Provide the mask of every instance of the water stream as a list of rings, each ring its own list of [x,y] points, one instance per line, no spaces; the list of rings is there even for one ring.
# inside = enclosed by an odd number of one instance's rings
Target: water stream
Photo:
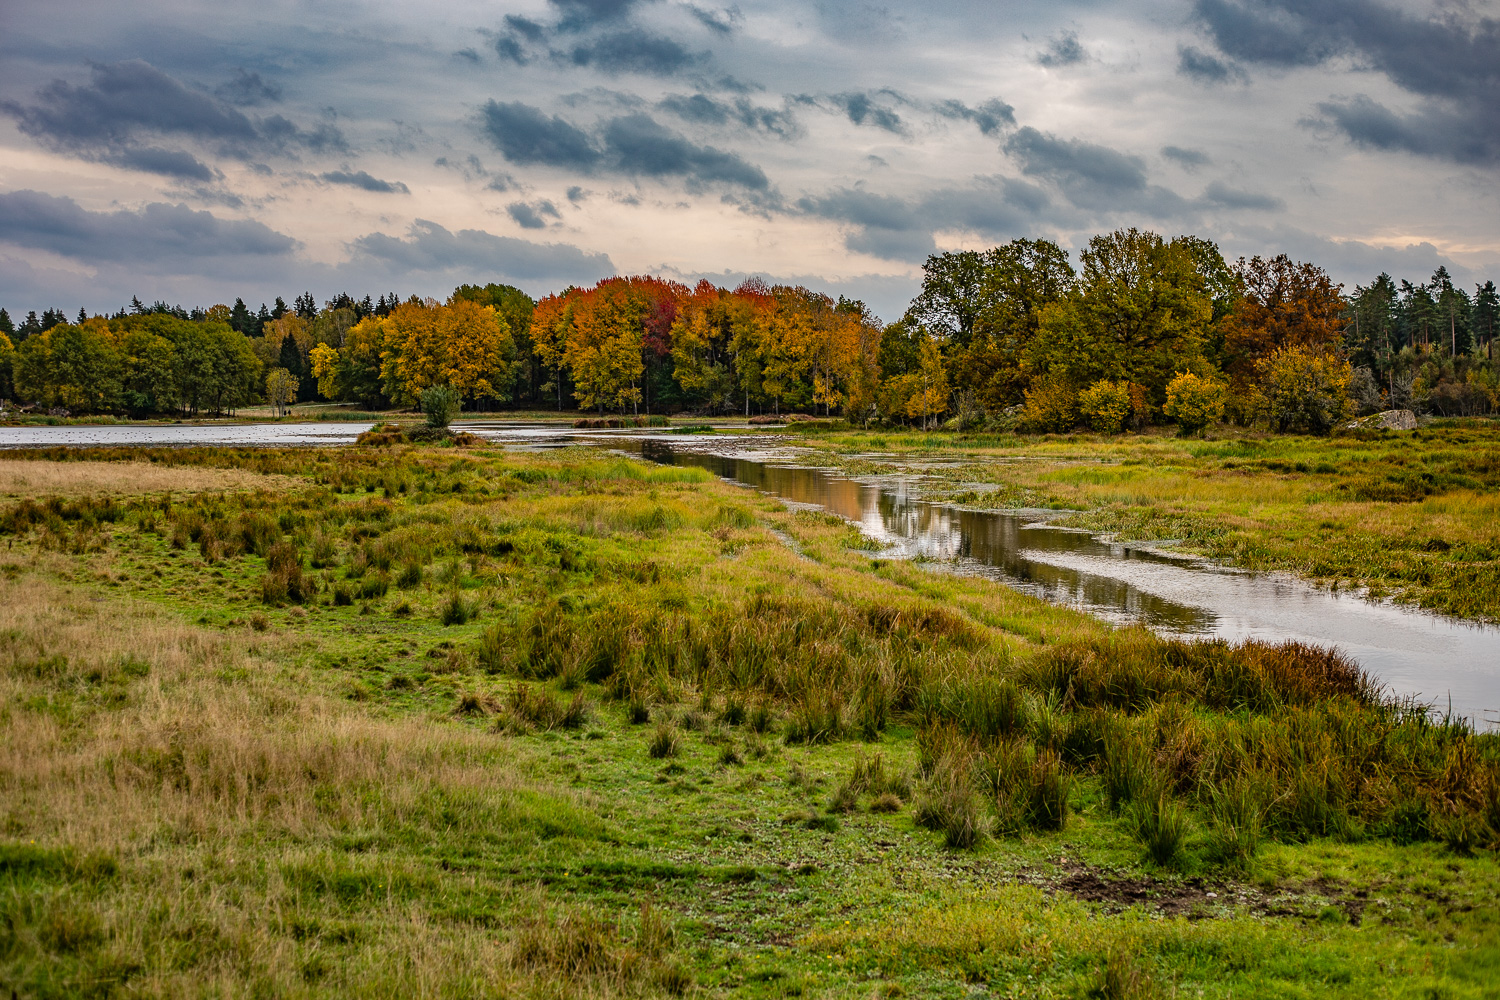
[[[768,441],[735,437],[685,437],[638,431],[581,433],[562,426],[498,422],[466,423],[463,428],[514,447],[545,448],[587,443],[629,452],[657,462],[702,467],[722,478],[793,503],[821,508],[847,519],[884,547],[881,557],[931,560],[959,572],[985,576],[1059,604],[1074,607],[1116,623],[1141,623],[1164,635],[1303,641],[1340,647],[1397,695],[1412,695],[1489,728],[1500,724],[1500,627],[1475,625],[1345,593],[1335,593],[1283,575],[1247,572],[1148,547],[1122,544],[1049,524],[1049,512],[971,510],[925,501],[917,491],[918,477],[850,478],[825,469],[804,467],[786,452],[764,451]],[[0,428],[0,447],[218,444],[235,446],[334,445],[350,443],[368,424],[314,424],[194,425]]]

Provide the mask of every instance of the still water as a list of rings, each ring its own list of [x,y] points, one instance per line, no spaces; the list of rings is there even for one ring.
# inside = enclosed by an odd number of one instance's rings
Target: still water
[[[1339,647],[1397,695],[1411,695],[1489,727],[1500,725],[1500,628],[1467,624],[1395,605],[1329,592],[1285,576],[1238,571],[1203,560],[1102,540],[1090,534],[1048,525],[1046,512],[975,511],[921,500],[913,478],[852,479],[823,469],[803,467],[786,453],[750,451],[768,442],[740,437],[681,437],[641,431],[579,432],[562,426],[495,422],[465,422],[464,429],[510,446],[544,448],[586,443],[630,452],[658,462],[702,467],[722,478],[793,503],[825,509],[853,523],[883,546],[885,558],[923,558],[960,572],[981,575],[1119,624],[1141,623],[1164,635],[1281,641],[1291,639]],[[218,444],[236,446],[336,445],[351,443],[367,424],[257,424],[0,428],[0,447]]]

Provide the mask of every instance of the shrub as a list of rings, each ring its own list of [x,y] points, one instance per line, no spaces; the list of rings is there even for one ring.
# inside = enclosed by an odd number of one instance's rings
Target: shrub
[[[496,673],[504,669],[508,661],[505,632],[498,623],[485,630],[480,636],[475,649],[476,657],[480,665],[489,673]]]
[[[1109,808],[1118,813],[1122,807],[1145,796],[1156,782],[1149,752],[1138,739],[1127,733],[1114,736],[1107,740],[1102,776]]]
[[[1132,403],[1129,383],[1099,380],[1079,395],[1079,409],[1091,428],[1097,431],[1110,434],[1118,432],[1132,413]]]
[[[404,565],[396,579],[397,586],[402,589],[410,589],[421,584],[423,577],[423,568],[421,564],[413,562]]]
[[[420,403],[428,426],[435,428],[447,428],[454,414],[460,409],[461,397],[458,392],[444,385],[435,385],[423,390],[420,396]]]
[[[1277,432],[1298,431],[1315,434],[1324,434],[1353,415],[1353,404],[1347,392],[1353,379],[1353,369],[1349,363],[1330,354],[1299,346],[1280,348],[1260,362],[1254,405],[1256,415]]]
[[[1062,377],[1049,375],[1035,382],[1026,392],[1020,423],[1028,430],[1035,432],[1064,432],[1072,430],[1078,422],[1078,394],[1071,382]]]
[[[271,547],[267,555],[267,571],[262,580],[262,597],[265,604],[277,604],[287,601],[302,603],[313,594],[312,582],[303,575],[300,555],[290,542],[279,542]]]
[[[1227,400],[1227,389],[1223,383],[1187,372],[1178,374],[1166,387],[1166,401],[1162,412],[1177,423],[1183,436],[1197,434],[1205,427],[1222,418]]]
[[[376,573],[361,580],[359,588],[359,595],[362,599],[369,600],[385,596],[388,591],[390,583],[389,576],[383,573]]]

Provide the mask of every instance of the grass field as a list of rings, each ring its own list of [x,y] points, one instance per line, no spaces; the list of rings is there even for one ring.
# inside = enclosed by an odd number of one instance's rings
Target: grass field
[[[1338,656],[1302,647],[1187,645],[1121,631],[990,583],[873,559],[839,519],[792,510],[688,468],[651,467],[584,450],[545,456],[404,447],[313,451],[213,450],[36,453],[0,465],[0,986],[23,996],[714,996],[1495,997],[1500,979],[1500,740],[1385,702]],[[1106,488],[1081,472],[1124,469],[1126,447],[1207,464],[1203,442],[1116,442],[1118,465],[1066,457],[1094,443],[1059,440],[1016,487],[1067,502]],[[830,446],[870,449],[873,441],[828,437]]]
[[[1493,421],[1443,421],[1414,432],[1365,432],[1329,438],[1274,436],[1226,428],[1210,439],[1185,439],[1163,432],[1110,437],[1086,435],[1036,437],[810,431],[795,436],[830,462],[859,473],[897,472],[924,467],[932,497],[974,506],[1043,506],[1075,508],[1081,512],[1059,523],[1114,534],[1124,540],[1171,540],[1184,548],[1248,568],[1290,571],[1333,586],[1366,588],[1373,597],[1389,596],[1458,617],[1500,622],[1500,425]],[[1000,491],[975,490],[980,483],[1001,485]]]

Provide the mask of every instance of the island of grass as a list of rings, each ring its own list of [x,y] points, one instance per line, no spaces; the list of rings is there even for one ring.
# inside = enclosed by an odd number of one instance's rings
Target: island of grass
[[[690,468],[654,467],[587,450],[533,456],[398,442],[339,450],[60,450],[16,455],[0,464],[0,981],[21,996],[974,996],[1492,996],[1500,974],[1500,738],[1390,700],[1338,653],[1293,645],[1184,644],[1110,626],[994,584],[870,558],[855,530],[835,517],[794,510]],[[1027,443],[1050,457],[1011,482],[1059,501],[1132,482],[1127,464],[1083,460],[1077,439]],[[1324,472],[1262,469],[1283,445],[1238,457],[1207,444],[1148,439],[1104,446],[1201,463],[1214,490],[1233,460],[1295,488]],[[816,433],[829,449],[905,447]],[[1194,477],[1153,463],[1137,482],[1146,497],[1156,476]]]

